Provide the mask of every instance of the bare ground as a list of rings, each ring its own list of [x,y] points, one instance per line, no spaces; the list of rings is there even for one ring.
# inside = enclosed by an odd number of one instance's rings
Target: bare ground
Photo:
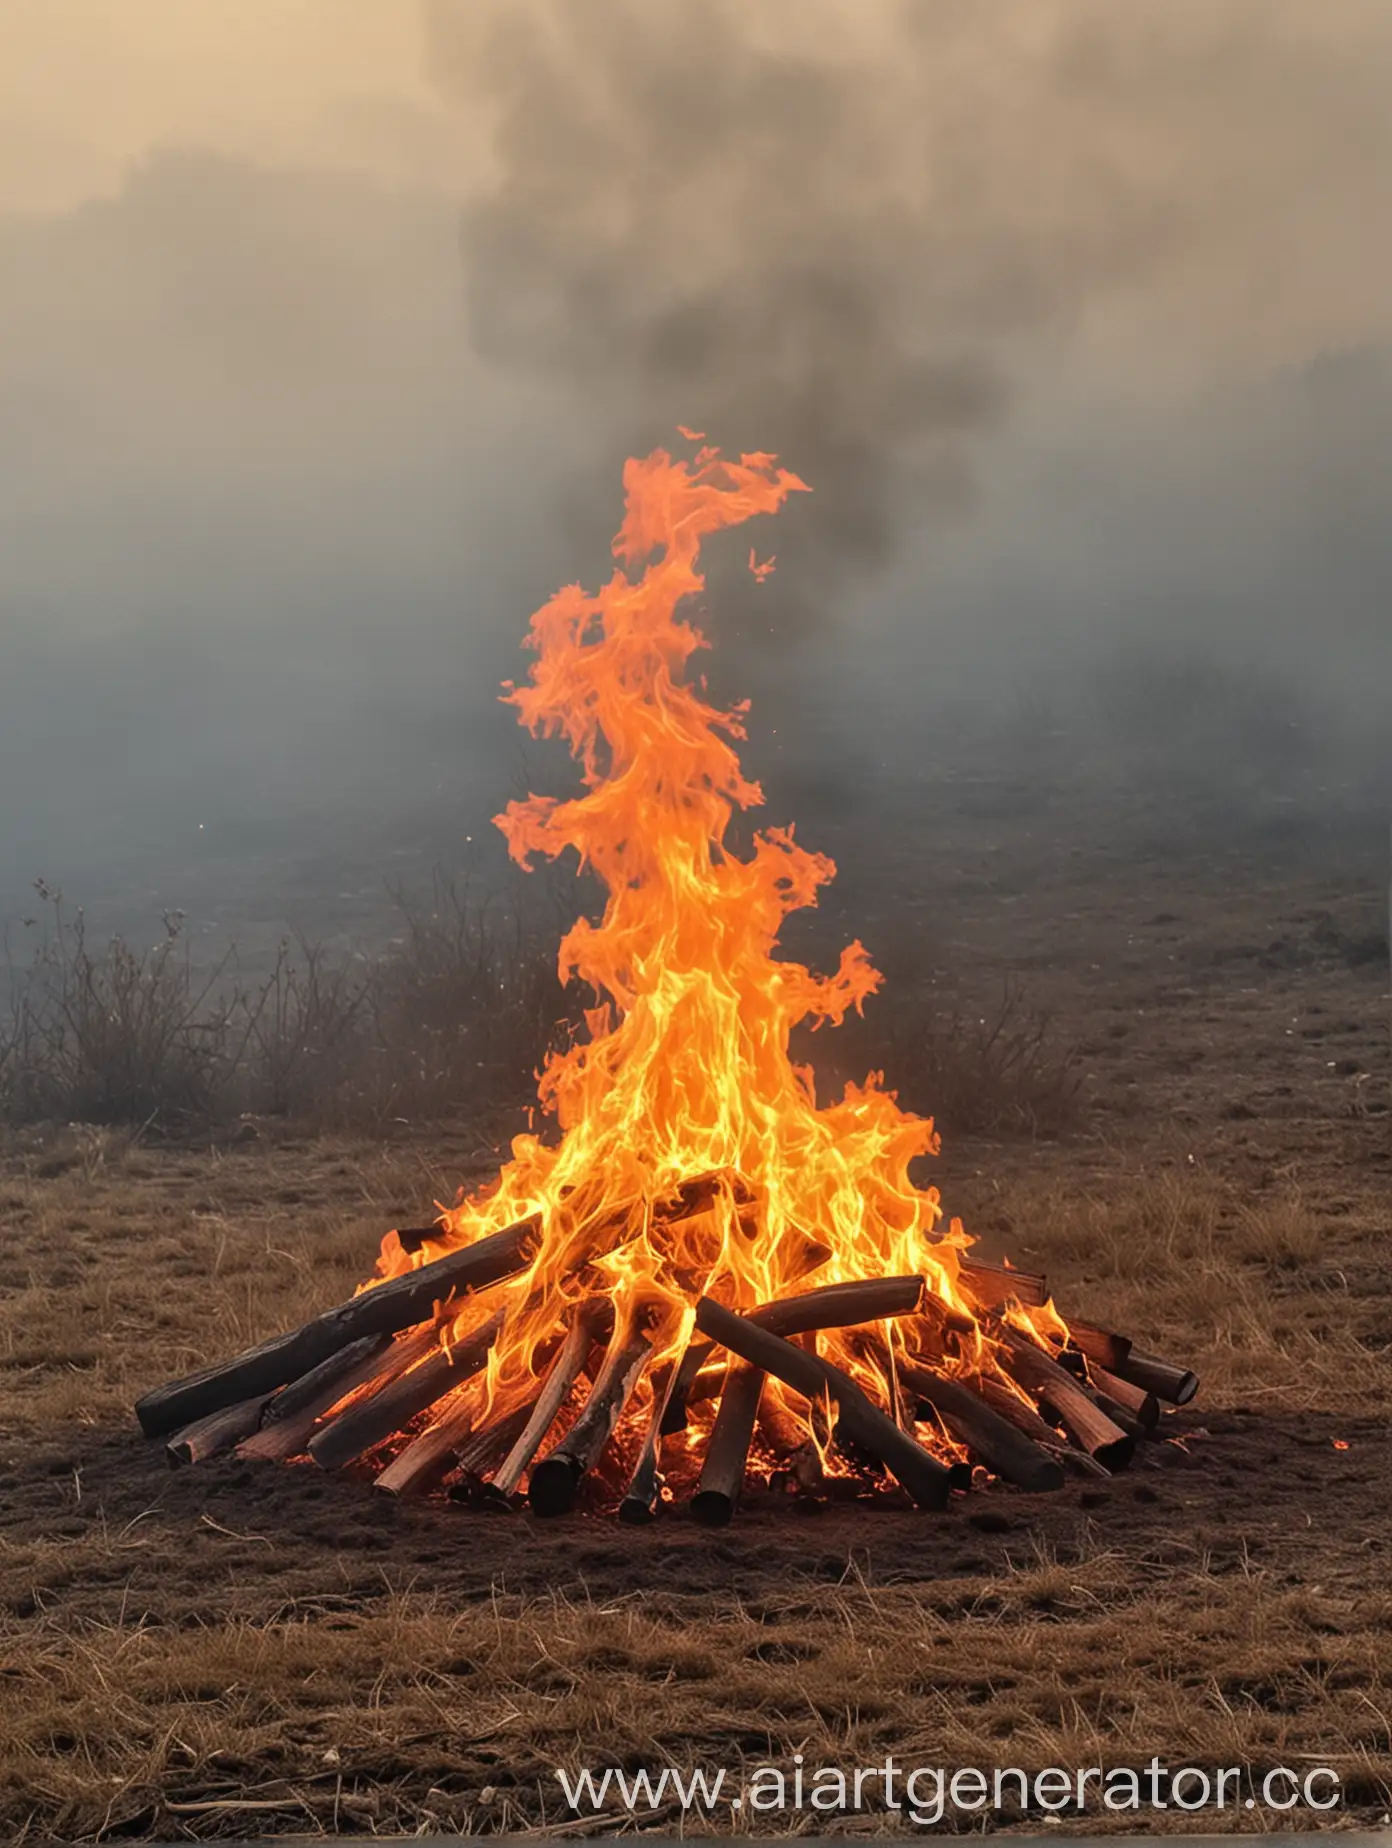
[[[173,1474],[136,1433],[129,1404],[146,1386],[339,1299],[367,1269],[380,1232],[493,1165],[495,1133],[401,1129],[392,1144],[357,1144],[266,1125],[250,1143],[171,1148],[73,1128],[11,1139],[0,1162],[0,1826],[19,1839],[522,1829],[567,1821],[555,1767],[776,1762],[969,1764],[1327,1764],[1344,1775],[1343,1823],[1374,1823],[1392,1807],[1392,1595],[1388,1591],[1392,1298],[1384,873],[1371,841],[1316,833],[1206,848],[1131,829],[1123,852],[1104,815],[1002,819],[984,798],[961,805],[928,875],[866,902],[840,892],[846,923],[958,1009],[987,1008],[1009,974],[1077,1041],[1082,1093],[1074,1127],[1053,1139],[947,1137],[934,1178],[989,1249],[1048,1269],[1059,1297],[1201,1371],[1203,1394],[1132,1472],[1036,1499],[993,1488],[938,1517],[861,1504],[803,1516],[756,1494],[732,1528],[713,1536],[677,1515],[647,1530],[620,1530],[599,1511],[553,1526],[384,1500],[353,1477],[225,1463]],[[1096,1829],[1290,1825],[1260,1809],[1216,1817],[1092,1815]],[[746,1817],[740,1826],[824,1828],[827,1817]],[[857,1830],[904,1827],[903,1818],[867,1815]],[[673,1829],[670,1808],[635,1820]]]

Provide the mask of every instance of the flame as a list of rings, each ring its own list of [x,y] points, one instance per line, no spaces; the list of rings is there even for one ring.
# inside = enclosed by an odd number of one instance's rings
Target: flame
[[[520,1134],[494,1184],[441,1214],[437,1239],[409,1255],[389,1236],[378,1272],[386,1277],[536,1214],[542,1229],[539,1253],[526,1275],[457,1312],[456,1340],[504,1301],[507,1318],[480,1391],[482,1410],[500,1416],[531,1395],[565,1311],[582,1296],[607,1291],[618,1306],[643,1301],[655,1323],[655,1363],[678,1357],[702,1291],[744,1309],[804,1286],[913,1272],[976,1334],[957,1346],[953,1365],[975,1370],[989,1363],[989,1345],[957,1271],[968,1238],[957,1221],[943,1234],[938,1191],[912,1182],[909,1164],[939,1148],[932,1121],[902,1110],[878,1072],[828,1102],[818,1100],[812,1071],[790,1057],[790,1036],[799,1023],[834,1027],[878,990],[881,978],[859,940],[842,949],[836,969],[823,975],[776,954],[784,918],[814,904],[835,870],[830,859],[801,845],[791,826],[764,828],[743,856],[729,842],[732,817],[763,802],[738,760],[748,706],[715,707],[687,670],[706,641],[685,613],[702,588],[701,545],[711,534],[778,510],[807,485],[765,452],[730,459],[708,446],[686,462],[661,449],[624,465],[625,516],[612,546],[617,568],[597,594],[566,586],[532,617],[528,644],[537,654],[524,685],[507,684],[504,697],[533,736],[564,738],[580,767],[581,792],[567,800],[529,794],[495,819],[520,865],[573,853],[608,893],[600,921],[579,919],[560,943],[558,974],[594,991],[583,1037],[544,1062],[537,1095],[559,1134]],[[864,1340],[828,1333],[821,1350],[885,1399],[883,1376],[866,1360]],[[915,1334],[893,1323],[880,1338],[909,1342]],[[677,1190],[704,1175],[694,1205]],[[1041,1334],[1061,1325],[1051,1310],[1039,1314]],[[749,553],[757,579],[773,568]]]

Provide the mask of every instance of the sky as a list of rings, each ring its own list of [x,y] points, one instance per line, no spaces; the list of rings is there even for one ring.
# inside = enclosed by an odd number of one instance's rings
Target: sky
[[[118,875],[173,898],[211,852],[269,855],[268,885],[328,837],[484,822],[530,767],[495,696],[531,611],[558,583],[606,572],[623,458],[694,424],[728,446],[776,449],[815,489],[780,523],[777,576],[756,588],[730,554],[710,582],[715,684],[755,698],[753,748],[819,764],[911,753],[925,713],[1072,714],[1124,741],[1143,711],[1158,743],[1201,727],[1250,782],[1282,773],[1283,740],[1299,734],[1301,761],[1347,751],[1352,782],[1379,788],[1381,716],[1392,709],[1392,543],[1386,509],[1392,402],[1392,12],[1347,0],[917,0],[682,0],[11,0],[0,4],[0,916],[39,872],[92,895]]]

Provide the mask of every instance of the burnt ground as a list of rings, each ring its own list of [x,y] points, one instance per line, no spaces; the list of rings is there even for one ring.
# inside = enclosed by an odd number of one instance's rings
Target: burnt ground
[[[854,817],[828,843],[844,865],[824,921],[865,939],[899,977],[892,1046],[911,1101],[915,1034],[924,1034],[924,1064],[951,1077],[948,1015],[988,1019],[1008,978],[1074,1050],[1070,1110],[1050,1066],[1023,1092],[1038,1133],[988,1123],[966,1085],[933,1177],[988,1250],[1048,1270],[1059,1298],[1198,1368],[1204,1391],[1125,1475],[1031,1499],[994,1486],[933,1517],[878,1503],[805,1511],[760,1492],[716,1535],[676,1513],[648,1529],[621,1529],[598,1509],[560,1523],[478,1515],[443,1502],[392,1504],[350,1476],[225,1462],[173,1473],[135,1431],[128,1406],[144,1387],[338,1299],[368,1267],[379,1231],[492,1164],[497,1126],[397,1130],[374,1144],[263,1123],[253,1140],[164,1146],[81,1128],[13,1136],[0,1169],[5,1232],[0,1288],[0,1817],[9,1835],[41,1840],[286,1833],[680,1826],[675,1805],[571,1819],[555,1767],[807,1764],[1042,1765],[1329,1765],[1343,1777],[1342,1822],[1375,1823],[1392,1807],[1392,1596],[1388,1590],[1392,1295],[1385,872],[1380,837],[1354,828],[1185,829],[1171,815],[1011,804],[981,786],[947,804],[930,867],[908,858],[875,884]],[[1291,1823],[1260,1806],[1219,1814],[1089,1813],[1081,1827],[1242,1829]],[[720,1812],[691,1830],[825,1828],[828,1817]],[[850,1819],[857,1832],[908,1826],[878,1812]]]

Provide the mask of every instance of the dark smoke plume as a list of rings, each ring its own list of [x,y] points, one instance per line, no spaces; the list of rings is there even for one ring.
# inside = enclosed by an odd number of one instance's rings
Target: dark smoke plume
[[[698,424],[724,445],[775,449],[818,490],[795,549],[818,583],[832,561],[883,560],[903,530],[958,504],[970,488],[972,440],[1002,412],[1018,374],[1047,368],[1049,341],[1099,298],[1158,290],[1158,316],[1182,296],[1185,347],[1221,342],[1269,283],[1263,319],[1296,321],[1309,293],[1286,241],[1319,219],[1327,246],[1331,180],[1348,178],[1379,114],[1372,70],[1386,71],[1392,31],[1339,0],[1311,12],[1283,1],[1035,0],[1028,8],[992,0],[799,0],[796,5],[723,0],[433,0],[427,11],[436,80],[482,128],[490,166],[464,212],[462,235],[473,335],[481,352],[567,384],[575,409],[617,448],[668,440],[676,423]],[[1324,270],[1325,307],[1342,293],[1338,272]]]

